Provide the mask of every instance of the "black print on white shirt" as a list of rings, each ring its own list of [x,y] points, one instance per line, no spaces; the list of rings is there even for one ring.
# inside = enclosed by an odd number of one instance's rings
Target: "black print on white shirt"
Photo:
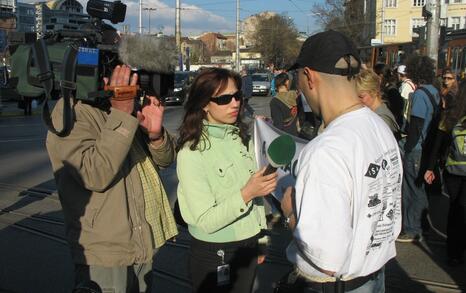
[[[369,201],[368,205],[369,209],[370,207],[374,207],[381,203],[381,201],[378,197],[378,194],[374,194],[373,196],[369,196]]]
[[[387,218],[388,218],[392,221],[393,221],[394,215],[394,210],[392,209],[391,208],[387,214],[386,213]]]
[[[366,177],[375,178],[376,178],[379,172],[380,168],[380,166],[375,164],[371,163],[365,175]]]
[[[386,170],[387,169],[387,165],[388,163],[385,159],[383,160],[382,161],[381,166],[383,170]]]

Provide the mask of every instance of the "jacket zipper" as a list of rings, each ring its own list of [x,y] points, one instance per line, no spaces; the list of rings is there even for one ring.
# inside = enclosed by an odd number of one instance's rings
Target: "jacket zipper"
[[[132,195],[133,196],[131,196],[133,200],[132,203],[135,214],[136,226],[136,230],[138,230],[137,235],[138,233],[139,238],[142,248],[143,253],[142,258],[143,261],[146,257],[146,249],[143,236],[142,233],[142,225],[141,221],[139,217],[139,211],[137,208],[135,193],[134,186],[130,177],[127,178],[131,181]]]

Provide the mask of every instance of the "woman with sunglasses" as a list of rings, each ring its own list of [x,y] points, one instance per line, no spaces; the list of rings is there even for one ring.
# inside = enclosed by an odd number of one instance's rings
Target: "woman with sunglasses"
[[[276,173],[263,176],[264,168],[256,172],[253,144],[247,132],[247,126],[242,122],[240,116],[242,103],[241,88],[241,78],[233,72],[218,68],[210,68],[202,71],[196,78],[191,86],[185,108],[186,112],[181,126],[178,142],[177,174],[179,179],[178,192],[178,200],[182,216],[187,225],[192,238],[190,252],[190,269],[193,288],[193,292],[250,292],[253,284],[259,251],[258,242],[260,231],[266,228],[266,222],[262,197],[275,190],[277,178]]]
[[[442,108],[445,109],[447,104],[454,98],[458,90],[458,84],[453,71],[449,68],[445,68],[442,72],[442,85],[441,92],[442,104]]]

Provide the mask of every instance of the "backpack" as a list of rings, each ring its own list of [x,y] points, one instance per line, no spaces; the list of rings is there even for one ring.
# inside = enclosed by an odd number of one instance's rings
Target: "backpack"
[[[423,87],[419,87],[418,90],[420,90],[424,92],[428,97],[431,104],[433,108],[432,118],[429,125],[427,129],[426,135],[422,144],[423,150],[426,148],[432,147],[438,127],[440,123],[441,117],[441,111],[439,103],[436,102],[434,97],[430,92],[430,91]]]
[[[466,117],[464,115],[454,127],[452,131],[452,143],[451,143],[445,166],[448,172],[452,174],[462,176],[466,176],[466,129],[465,125]]]
[[[10,79],[17,91],[21,96],[25,96],[37,98],[45,94],[45,91],[41,82],[39,75],[41,73],[38,63],[34,58],[33,45],[31,44],[21,44],[11,49],[11,63],[15,65],[11,69]],[[54,43],[53,45],[49,43],[48,52],[48,59],[51,65],[50,67],[53,78],[52,87],[52,91],[55,93],[60,91],[59,81],[61,80],[61,66],[68,44],[69,43]]]
[[[434,96],[430,92],[430,91],[423,87],[419,87],[418,89],[424,92],[428,97],[430,101],[433,108],[432,117],[422,144],[422,153],[421,157],[420,170],[419,174],[421,174],[419,179],[423,181],[422,177],[428,165],[429,159],[432,153],[436,135],[437,130],[439,126],[441,118],[441,111],[439,103],[436,102]]]

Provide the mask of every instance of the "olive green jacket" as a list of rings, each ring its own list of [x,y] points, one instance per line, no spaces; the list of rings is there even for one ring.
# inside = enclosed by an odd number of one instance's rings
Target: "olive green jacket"
[[[154,250],[150,228],[145,219],[143,191],[139,174],[135,165],[130,159],[129,152],[134,139],[143,140],[146,147],[146,153],[151,156],[157,167],[168,167],[175,158],[174,144],[167,132],[161,146],[156,149],[149,144],[148,139],[139,129],[138,119],[113,108],[109,113],[78,101],[74,107],[75,121],[69,136],[59,137],[49,132],[46,143],[65,219],[66,234],[75,263],[104,266],[126,266],[135,263],[145,263],[151,261]],[[63,106],[61,99],[54,110],[52,116],[57,129],[61,129]]]

